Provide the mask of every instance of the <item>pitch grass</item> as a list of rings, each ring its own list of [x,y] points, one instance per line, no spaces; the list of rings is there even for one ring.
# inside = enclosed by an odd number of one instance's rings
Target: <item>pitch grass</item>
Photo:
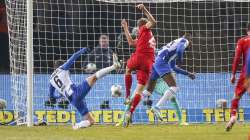
[[[250,131],[250,124],[236,124],[231,132],[224,132],[224,124],[205,124],[201,125],[179,126],[173,125],[134,125],[127,128],[118,128],[111,125],[101,126],[94,126],[88,129],[74,130],[69,126],[55,126],[35,127],[29,128],[22,126],[0,126],[0,140],[248,140],[248,135]]]

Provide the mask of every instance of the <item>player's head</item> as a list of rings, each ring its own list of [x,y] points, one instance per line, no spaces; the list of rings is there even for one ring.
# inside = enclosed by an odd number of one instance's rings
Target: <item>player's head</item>
[[[99,46],[103,48],[105,48],[109,47],[109,37],[106,35],[101,35],[99,38]]]
[[[140,27],[144,25],[148,22],[148,19],[146,18],[140,18],[137,22],[137,26]]]
[[[55,69],[61,66],[62,64],[63,66],[64,61],[62,60],[55,60],[53,66],[54,66],[54,70]]]
[[[248,23],[247,26],[247,34],[250,35],[250,23]]]
[[[192,35],[191,34],[186,32],[183,36],[184,38],[188,40],[189,44],[188,47],[191,47],[192,45]]]

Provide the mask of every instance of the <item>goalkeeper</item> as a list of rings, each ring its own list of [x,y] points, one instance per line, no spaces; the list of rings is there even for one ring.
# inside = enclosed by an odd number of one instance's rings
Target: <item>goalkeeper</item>
[[[86,104],[85,97],[88,93],[97,80],[103,77],[107,74],[112,71],[120,68],[121,66],[116,55],[117,54],[113,54],[113,65],[109,67],[104,68],[98,71],[94,74],[90,76],[83,80],[81,84],[76,84],[72,82],[70,78],[70,74],[69,70],[72,65],[79,56],[80,58],[81,54],[83,54],[88,52],[88,48],[82,48],[82,49],[75,53],[62,65],[58,64],[60,63],[55,63],[57,64],[57,68],[52,74],[50,77],[50,100],[53,100],[55,91],[56,90],[68,100],[77,110],[81,115],[83,120],[73,126],[73,129],[85,128],[90,126],[94,124],[94,120],[89,111]]]
[[[175,96],[178,91],[178,88],[176,84],[176,81],[172,73],[174,73],[171,71],[185,75],[192,79],[195,79],[195,75],[192,73],[184,70],[176,66],[176,60],[179,65],[182,65],[183,55],[185,51],[189,46],[190,48],[192,43],[192,39],[191,34],[185,33],[182,37],[175,40],[171,42],[166,45],[159,51],[154,64],[150,79],[148,82],[147,88],[145,89],[143,93],[145,97],[146,96],[150,97],[150,96],[155,89],[156,85],[157,79],[161,78],[165,81],[169,88],[165,91],[161,98],[157,103],[156,105],[151,108],[151,110],[155,115],[155,116],[161,120],[162,120],[162,117],[160,111],[160,106],[162,106],[165,102],[170,100],[173,104],[175,109],[177,110],[177,114],[179,119],[179,123],[185,123],[183,122],[182,121],[182,117],[180,109],[177,101]],[[164,88],[164,86],[161,87]]]

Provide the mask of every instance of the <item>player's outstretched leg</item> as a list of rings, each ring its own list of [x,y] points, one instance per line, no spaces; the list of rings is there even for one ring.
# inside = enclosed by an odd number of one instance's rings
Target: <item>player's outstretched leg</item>
[[[80,122],[73,125],[73,129],[76,130],[81,128],[85,128],[89,127],[95,123],[94,119],[90,113],[88,113],[84,116],[84,120]]]
[[[238,108],[240,98],[236,96],[232,99],[231,104],[231,116],[230,120],[227,124],[225,130],[226,131],[230,131],[235,123],[236,123],[237,118],[236,115]]]
[[[132,84],[132,76],[131,72],[133,72],[127,67],[126,66],[125,79],[125,89],[126,91],[125,100],[124,104],[127,105],[131,103],[130,97],[130,93]]]
[[[131,117],[135,110],[141,99],[141,95],[144,88],[144,85],[140,84],[137,84],[137,87],[135,91],[135,94],[132,101],[131,100],[131,105],[130,110],[125,113],[125,117],[123,125],[123,127],[128,127],[129,123],[130,123]]]
[[[115,70],[119,69],[121,66],[121,65],[116,54],[114,52],[113,55],[113,65],[109,67],[104,68],[96,72],[96,73],[89,77],[87,79],[89,86],[93,86],[98,79],[100,79],[112,71]]]

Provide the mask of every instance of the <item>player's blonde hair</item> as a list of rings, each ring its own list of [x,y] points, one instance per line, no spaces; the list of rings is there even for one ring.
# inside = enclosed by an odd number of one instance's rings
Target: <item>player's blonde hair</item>
[[[146,18],[140,18],[137,22],[137,26],[139,27],[146,24],[148,21],[148,19]]]

